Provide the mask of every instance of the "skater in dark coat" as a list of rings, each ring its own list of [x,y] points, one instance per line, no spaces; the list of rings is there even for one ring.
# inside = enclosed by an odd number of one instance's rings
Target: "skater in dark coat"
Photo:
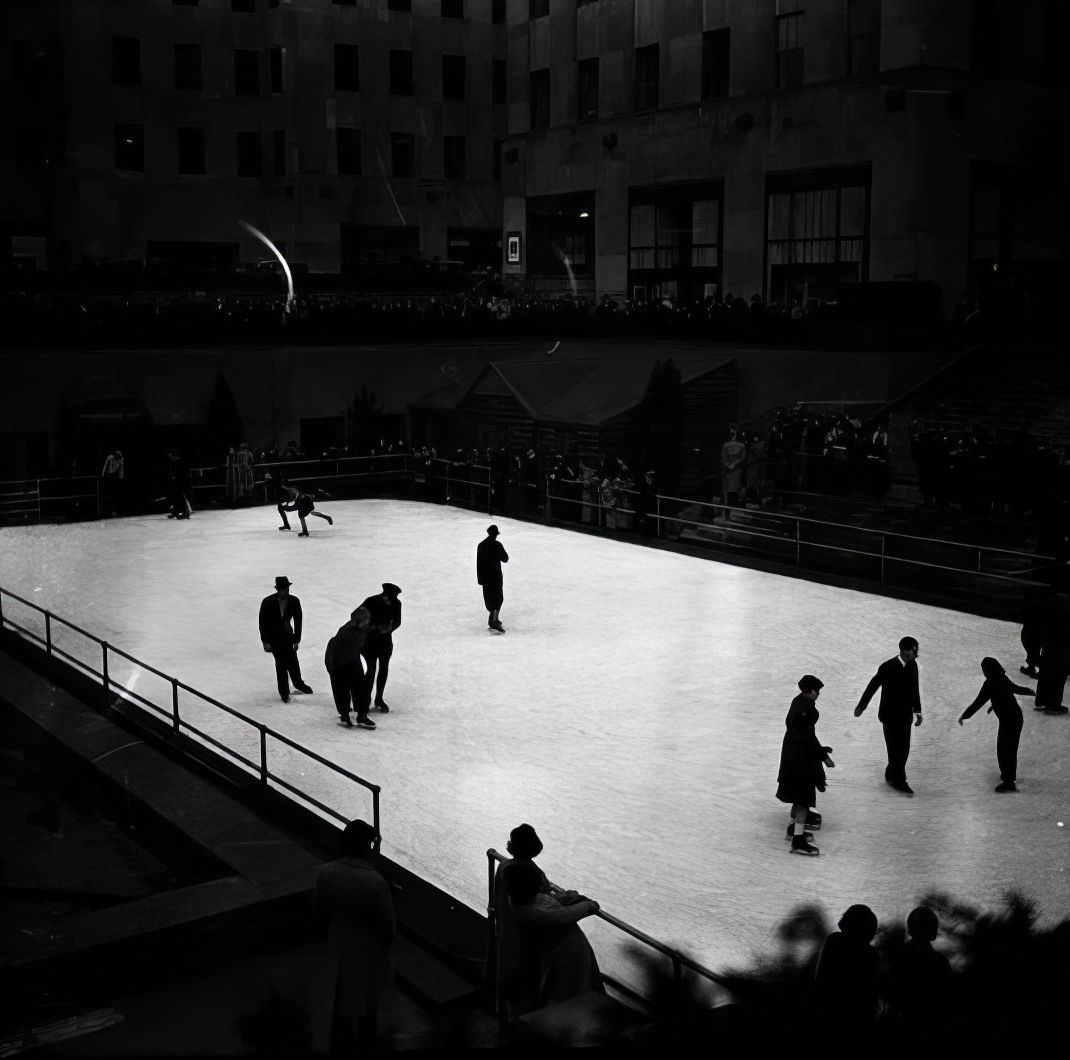
[[[487,528],[487,537],[477,545],[476,563],[477,571],[477,583],[482,586],[485,605],[488,612],[488,627],[502,633],[506,632],[500,621],[499,614],[503,601],[503,574],[501,565],[509,560],[508,554],[498,539],[500,531],[498,527],[493,524]]]
[[[806,830],[806,825],[813,822],[809,814],[816,801],[816,792],[825,790],[825,767],[832,768],[831,748],[821,745],[816,735],[816,724],[820,716],[815,704],[824,683],[812,675],[805,675],[797,682],[801,693],[792,700],[785,722],[786,730],[783,740],[776,796],[779,800],[792,805],[792,823],[787,827],[792,852],[812,856],[819,854],[819,849],[811,843],[812,833]]]
[[[357,727],[374,730],[376,726],[369,716],[364,688],[365,676],[362,652],[366,641],[370,618],[366,608],[357,608],[351,613],[350,620],[338,629],[326,645],[324,663],[329,675],[334,699],[342,724],[349,728],[353,726],[349,716],[351,707],[357,711]]]
[[[287,511],[295,511],[298,492],[294,487],[289,486],[281,474],[268,471],[265,476],[269,500],[276,505],[279,514],[283,524],[277,528],[281,531],[289,531],[291,527],[287,515]]]
[[[175,449],[169,449],[168,454],[168,476],[169,482],[168,491],[169,505],[168,518],[185,519],[189,518],[192,512],[192,508],[188,498],[189,490],[189,472],[185,462]]]
[[[1060,572],[1053,591],[1048,593],[1044,603],[1038,685],[1036,689],[1035,708],[1049,714],[1066,714],[1068,709],[1063,703],[1066,682],[1070,673],[1070,594],[1067,583],[1067,575]]]
[[[363,652],[366,668],[364,692],[365,703],[370,701],[373,684],[375,689],[374,704],[379,711],[387,713],[390,709],[383,698],[389,670],[389,663],[393,650],[392,632],[401,625],[401,605],[398,597],[402,590],[394,583],[382,583],[382,593],[366,598],[360,606],[369,611],[370,621],[368,635]]]
[[[290,582],[284,575],[275,578],[276,593],[263,598],[259,613],[259,631],[264,650],[274,656],[279,694],[283,702],[288,702],[290,696],[288,677],[292,679],[295,690],[305,694],[311,694],[312,690],[303,680],[296,652],[301,639],[303,616],[299,599],[289,593]]]
[[[881,694],[878,718],[882,724],[887,752],[886,780],[889,785],[905,794],[912,795],[913,791],[907,781],[905,769],[910,749],[911,725],[921,726],[922,720],[917,660],[919,652],[918,640],[904,636],[899,642],[899,655],[882,663],[864,691],[854,711],[855,718],[861,716],[879,687]]]
[[[987,657],[981,660],[981,667],[985,680],[975,700],[967,707],[958,720],[960,726],[987,702],[991,702],[989,712],[995,713],[998,721],[997,740],[997,759],[1002,782],[994,789],[998,793],[1015,792],[1017,754],[1023,723],[1022,712],[1014,693],[1033,696],[1033,690],[1010,681],[1000,663],[995,658]]]
[[[1045,609],[1045,594],[1043,588],[1031,587],[1025,590],[1020,638],[1026,657],[1026,665],[1020,668],[1020,672],[1033,679],[1038,678],[1038,670],[1043,642],[1043,624]]]
[[[331,516],[315,511],[314,499],[310,493],[304,492],[298,492],[290,503],[284,505],[280,504],[279,509],[285,520],[286,511],[296,511],[302,528],[298,536],[303,537],[309,536],[305,517],[312,515],[325,520],[329,525],[333,525],[333,520]]]

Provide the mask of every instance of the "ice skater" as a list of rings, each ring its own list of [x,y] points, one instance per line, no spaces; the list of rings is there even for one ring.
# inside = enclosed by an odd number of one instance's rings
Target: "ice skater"
[[[994,790],[998,793],[1016,792],[1016,773],[1017,755],[1023,723],[1022,712],[1014,693],[1031,696],[1035,695],[1032,689],[1014,684],[1006,675],[1000,663],[995,658],[985,657],[981,662],[981,669],[985,679],[976,698],[964,711],[958,720],[960,726],[977,712],[985,703],[990,701],[989,712],[995,713],[998,721],[996,751],[1001,780]]]
[[[168,450],[169,506],[168,518],[188,519],[192,513],[192,507],[188,498],[189,488],[189,473],[184,461],[174,448]]]
[[[292,679],[295,691],[305,694],[311,694],[313,690],[303,681],[296,652],[301,639],[303,616],[299,599],[289,593],[290,581],[284,575],[275,578],[275,593],[264,598],[259,610],[259,629],[264,651],[274,656],[278,688],[283,703],[289,702],[290,692],[288,677]]]
[[[780,801],[791,804],[792,809],[786,837],[791,839],[791,853],[816,857],[820,849],[812,844],[813,835],[806,826],[820,827],[820,816],[812,813],[817,791],[825,792],[825,768],[833,768],[832,748],[821,745],[816,735],[816,724],[820,716],[815,704],[824,683],[815,676],[806,674],[798,682],[800,693],[793,699],[786,717],[778,777],[777,797]]]
[[[367,699],[365,692],[365,673],[362,654],[369,626],[370,616],[365,608],[357,608],[352,612],[349,620],[331,637],[326,646],[324,662],[329,675],[334,701],[342,724],[352,729],[353,725],[349,715],[351,707],[357,711],[357,728],[376,729],[375,722],[369,717]]]
[[[314,499],[310,493],[304,492],[296,492],[296,496],[286,505],[279,504],[279,510],[285,520],[285,512],[296,511],[302,528],[299,537],[309,537],[306,521],[306,517],[313,516],[323,519],[328,522],[328,525],[333,525],[333,520],[331,516],[316,511]]]
[[[364,600],[361,606],[370,613],[370,625],[363,653],[366,669],[364,693],[365,701],[370,698],[373,685],[375,689],[374,704],[379,711],[388,712],[390,708],[383,699],[393,650],[392,632],[401,625],[401,605],[398,597],[402,591],[396,584],[382,582],[382,592]]]
[[[918,665],[919,643],[914,637],[903,637],[899,642],[899,655],[882,663],[864,691],[854,711],[855,718],[861,716],[879,687],[882,693],[877,717],[882,723],[887,753],[886,780],[889,785],[901,793],[913,795],[913,791],[907,781],[905,769],[910,750],[911,724],[916,727],[922,724]]]
[[[265,474],[265,482],[269,500],[276,505],[282,524],[277,528],[281,531],[288,531],[292,529],[287,516],[287,511],[295,511],[298,491],[289,485],[279,472],[274,475],[268,470]]]
[[[487,537],[477,545],[476,561],[477,573],[477,583],[482,586],[485,606],[488,612],[488,628],[504,634],[505,630],[500,621],[499,614],[503,601],[503,574],[501,564],[509,562],[508,554],[498,539],[500,531],[496,524],[487,528]]]

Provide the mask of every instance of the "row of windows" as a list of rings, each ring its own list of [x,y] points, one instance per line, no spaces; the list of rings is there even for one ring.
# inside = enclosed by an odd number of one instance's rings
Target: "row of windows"
[[[440,13],[442,18],[464,19],[464,0],[440,0]],[[258,6],[257,0],[230,0],[230,10],[235,13],[255,13]],[[387,10],[399,12],[412,12],[412,0],[387,0]],[[492,0],[493,22],[504,22],[505,0]],[[172,6],[199,7],[199,0],[172,0]],[[334,6],[357,6],[359,0],[330,0]],[[268,8],[277,8],[280,0],[264,0],[264,5]]]
[[[208,172],[206,131],[199,127],[181,127],[176,130],[176,170],[179,175],[203,175]],[[114,165],[116,169],[131,172],[145,172],[144,125],[125,123],[114,126]],[[235,133],[235,172],[238,177],[264,177],[263,137],[261,131],[240,131]],[[338,174],[358,176],[363,174],[363,139],[360,129],[339,127],[334,131]],[[398,178],[416,177],[417,173],[417,150],[415,133],[391,133],[391,176]],[[442,139],[442,170],[446,180],[466,180],[469,176],[467,137],[445,135]],[[271,134],[272,175],[283,176],[287,171],[285,130],[274,130]],[[500,181],[500,141],[494,140],[494,163],[493,180]]]
[[[138,86],[142,84],[141,40],[132,37],[112,36],[112,82],[117,85]],[[202,46],[198,44],[173,44],[173,72],[175,89],[199,93],[204,90]],[[234,93],[241,96],[258,96],[261,91],[262,53],[256,50],[233,49]],[[360,91],[360,54],[358,44],[335,44],[333,51],[333,83],[336,91]],[[443,54],[441,64],[442,97],[448,100],[465,100],[468,94],[468,72],[466,56]],[[414,57],[412,50],[396,49],[389,52],[389,91],[392,95],[415,95]],[[274,47],[267,50],[267,80],[269,93],[278,94],[284,92],[284,48]],[[504,60],[492,60],[492,103],[506,103],[506,64]]]

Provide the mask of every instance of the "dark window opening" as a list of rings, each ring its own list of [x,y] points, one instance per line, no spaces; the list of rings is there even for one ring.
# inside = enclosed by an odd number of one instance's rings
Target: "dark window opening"
[[[338,127],[336,131],[337,159],[337,170],[340,175],[360,175],[362,171],[361,146],[361,131],[352,128]]]
[[[413,54],[411,50],[391,50],[389,54],[389,89],[391,94],[400,95],[413,95],[414,89]]]
[[[880,55],[880,35],[881,7],[880,0],[848,0],[848,76],[860,77],[879,73]]]
[[[644,111],[657,109],[659,96],[659,45],[655,43],[635,50],[635,111]]]
[[[139,86],[142,78],[141,69],[140,42],[137,38],[120,36],[112,36],[112,83],[118,85]]]
[[[350,44],[334,44],[334,87],[336,91],[359,91],[359,46]]]
[[[442,59],[442,75],[443,99],[464,100],[466,93],[466,61],[464,56],[444,55]]]
[[[206,171],[205,133],[203,128],[195,127],[187,127],[177,129],[177,145],[178,153],[177,170],[179,174],[188,175],[203,175]]]
[[[725,97],[729,94],[730,80],[730,28],[724,28],[703,33],[702,46],[701,99],[707,100]]]
[[[549,13],[549,0],[529,0],[529,20],[547,16]]]
[[[802,85],[804,76],[804,52],[801,33],[803,14],[802,10],[777,16],[777,89],[784,89]]]
[[[236,95],[257,96],[260,92],[260,56],[258,51],[245,49],[234,49],[234,90]]]
[[[445,18],[464,19],[464,0],[441,0],[440,9],[441,17]]]
[[[548,68],[532,71],[529,78],[530,90],[529,109],[530,129],[534,131],[548,128],[550,121],[550,72]]]
[[[242,177],[260,177],[262,173],[262,153],[261,136],[258,131],[244,131],[236,133],[236,144],[237,176]]]
[[[416,154],[415,135],[411,133],[391,133],[391,172],[393,176],[406,178],[415,177],[416,173]]]
[[[592,121],[598,119],[599,101],[599,57],[593,57],[582,60],[578,63],[577,79],[577,96],[578,106],[577,118],[579,122]]]

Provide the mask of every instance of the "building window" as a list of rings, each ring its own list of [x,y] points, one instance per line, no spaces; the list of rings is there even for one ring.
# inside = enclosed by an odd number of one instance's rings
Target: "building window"
[[[597,2],[597,0],[577,0],[577,8],[585,6]]]
[[[195,127],[177,128],[177,170],[179,174],[188,175],[201,175],[206,172],[205,151],[205,133],[203,128]]]
[[[262,173],[262,157],[261,136],[258,131],[249,131],[236,133],[236,168],[238,177],[260,177]]]
[[[866,278],[868,262],[868,209],[869,171],[851,170],[840,173],[802,176],[772,175],[767,180],[766,292],[769,301],[778,301],[786,310],[797,304],[802,307],[815,300],[819,303],[836,299],[841,284],[860,282]]]
[[[258,96],[260,91],[260,56],[258,51],[245,49],[234,49],[234,81],[235,95]]]
[[[179,90],[201,92],[203,87],[202,76],[202,69],[201,48],[200,44],[174,44],[174,72],[175,88]]]
[[[138,172],[144,172],[144,132],[142,124],[115,124],[114,129],[114,160],[116,169]]]
[[[411,133],[391,133],[391,172],[394,177],[412,178],[416,176],[416,154],[415,135]]]
[[[729,94],[730,56],[730,28],[724,28],[703,33],[702,45],[701,97],[703,101],[725,97]]]
[[[598,119],[599,99],[599,61],[598,56],[582,60],[578,63],[577,78],[577,120],[581,122],[592,121]]]
[[[494,138],[492,146],[492,178],[495,183],[500,183],[502,178],[502,159],[503,141],[499,138]]]
[[[646,189],[634,189],[631,196],[629,216],[629,289],[639,294],[639,300],[654,300],[664,297],[675,297],[698,301],[719,293],[720,260],[721,194],[718,184],[705,183],[700,185],[683,185]]]
[[[785,8],[796,8],[795,0],[778,0],[777,29],[777,88],[782,89],[802,86],[804,74],[804,51],[802,45],[802,23],[804,12],[800,9],[785,10]]]
[[[466,138],[461,136],[444,136],[443,143],[444,176],[447,180],[464,181],[467,175]]]
[[[411,12],[411,0],[388,0],[388,10],[399,12],[407,13]]]
[[[136,38],[120,36],[112,36],[112,83],[118,85],[137,86],[141,84],[141,70],[140,41]]]
[[[464,19],[464,0],[441,0],[440,9],[441,17],[445,18]]]
[[[492,60],[492,104],[507,104],[507,60]]]
[[[550,72],[548,68],[532,71],[529,78],[530,86],[530,129],[534,131],[548,128],[550,121]]]
[[[529,20],[547,16],[549,13],[549,0],[529,0]]]
[[[269,93],[274,94],[281,94],[284,90],[283,63],[283,49],[279,47],[271,47],[269,51]]]
[[[359,46],[350,44],[334,44],[334,87],[336,91],[359,91]]]
[[[336,6],[356,6],[357,0],[332,0],[332,4]]]
[[[256,5],[255,0],[231,0],[230,6],[232,12],[239,13],[255,13]]]
[[[361,160],[361,133],[357,129],[342,127],[337,127],[336,132],[337,158],[337,172],[341,175],[360,175],[362,171]]]
[[[848,22],[848,76],[853,77],[869,76],[879,72],[881,7],[880,0],[848,0],[847,14]]]
[[[411,50],[391,50],[389,54],[389,89],[391,94],[400,95],[412,95],[414,91],[413,64],[413,54]]]
[[[635,50],[635,111],[644,111],[656,109],[658,105],[659,73],[659,45],[655,43]]]
[[[272,132],[272,142],[273,174],[276,176],[284,176],[286,172],[286,160],[285,156],[286,146],[285,130],[277,129]]]
[[[466,93],[466,61],[464,56],[444,55],[442,59],[442,75],[443,99],[464,100]]]
[[[172,6],[198,6],[199,0],[172,0]]]
[[[491,17],[493,24],[500,24],[505,22],[505,0],[492,0]]]

